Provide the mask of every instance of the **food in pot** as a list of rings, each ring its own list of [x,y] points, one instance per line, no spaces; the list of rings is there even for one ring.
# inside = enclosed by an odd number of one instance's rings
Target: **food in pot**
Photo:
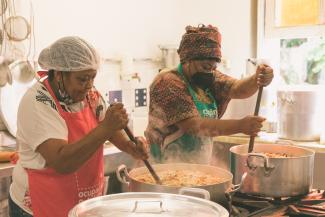
[[[212,185],[224,182],[225,180],[224,178],[218,177],[214,175],[207,174],[203,172],[199,171],[185,170],[169,170],[165,171],[161,171],[157,172],[162,182],[162,185],[177,187],[187,186],[185,187],[197,186]],[[155,180],[153,178],[150,173],[145,173],[134,177],[134,179],[140,182],[142,182],[152,184],[156,184]]]
[[[288,158],[293,157],[293,156],[286,153],[276,153],[266,152],[262,152],[263,155],[264,153],[267,157],[272,158]]]

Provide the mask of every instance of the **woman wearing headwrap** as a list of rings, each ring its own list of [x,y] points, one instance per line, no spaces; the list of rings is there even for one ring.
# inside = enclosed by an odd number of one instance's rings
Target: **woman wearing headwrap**
[[[217,65],[221,59],[221,36],[217,28],[210,25],[206,26],[203,25],[198,27],[186,26],[186,32],[182,38],[178,51],[180,59],[180,63],[177,69],[161,71],[154,80],[150,87],[149,123],[146,130],[145,135],[150,145],[152,155],[159,162],[176,162],[209,163],[211,158],[213,144],[212,137],[216,136],[242,133],[256,136],[262,126],[262,122],[266,119],[256,116],[248,116],[242,119],[236,120],[219,120],[224,113],[228,104],[231,99],[243,99],[251,96],[257,91],[259,86],[265,86],[271,83],[273,76],[273,69],[266,65],[259,65],[255,74],[247,78],[239,80],[230,77],[217,70]]]
[[[125,137],[121,130],[127,126],[128,120],[127,114],[121,103],[115,104],[106,110],[104,102],[93,86],[99,64],[99,58],[95,49],[80,37],[63,37],[41,52],[38,61],[40,66],[46,70],[47,75],[29,89],[22,99],[19,107],[17,129],[17,141],[19,149],[19,160],[13,171],[13,182],[11,186],[9,204],[11,217],[33,216],[38,217],[67,217],[69,210],[81,201],[102,195],[104,187],[103,154],[103,144],[107,139],[120,149],[130,154],[136,158],[144,159],[148,157],[147,145],[143,138],[137,138],[139,143],[135,144]]]

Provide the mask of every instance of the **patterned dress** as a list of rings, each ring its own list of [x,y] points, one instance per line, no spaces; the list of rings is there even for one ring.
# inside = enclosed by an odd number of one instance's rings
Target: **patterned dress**
[[[162,147],[166,137],[174,133],[178,130],[176,123],[185,119],[193,117],[200,116],[198,111],[185,83],[177,73],[177,69],[165,70],[160,72],[154,80],[150,87],[149,122],[145,134],[149,144],[156,144]],[[218,118],[221,118],[224,113],[231,98],[229,97],[231,86],[237,80],[216,70],[214,71],[215,77],[215,81],[211,92],[218,105]]]

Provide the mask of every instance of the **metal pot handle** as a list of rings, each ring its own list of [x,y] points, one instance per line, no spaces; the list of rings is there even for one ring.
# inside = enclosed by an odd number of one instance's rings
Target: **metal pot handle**
[[[131,183],[127,180],[130,180],[130,178],[129,174],[127,170],[127,166],[123,164],[119,166],[118,167],[116,170],[116,174],[117,178],[121,183],[129,185]]]
[[[235,193],[240,190],[247,176],[247,172],[246,172],[242,175],[240,183],[236,185],[232,185],[229,189],[226,190],[225,195],[226,198],[228,203],[228,211],[229,209],[231,213],[233,212],[235,208],[234,207],[232,204],[233,202],[233,198],[232,198]]]
[[[134,213],[143,213],[160,214],[166,211],[164,210],[163,205],[163,201],[159,200],[156,201],[135,201],[134,207],[131,212]],[[150,203],[154,203],[158,205],[159,203],[159,207],[156,207],[159,209],[156,209],[148,210],[148,206],[147,204]],[[141,204],[145,204],[142,206],[147,209],[141,210]],[[139,207],[140,204],[140,209]]]
[[[263,159],[264,161],[264,171],[266,176],[270,175],[271,172],[274,168],[274,166],[270,164],[269,159],[265,154],[259,153],[248,153],[247,162],[246,162],[249,169],[254,171],[258,166],[257,165],[253,165],[252,161],[249,159],[253,157],[258,157]]]
[[[240,183],[235,185],[233,185],[228,189],[226,191],[226,196],[229,195],[231,195],[240,190],[247,176],[247,172],[246,172],[242,175]]]
[[[279,97],[282,103],[286,103],[290,105],[291,105],[295,104],[295,100],[294,97],[291,96],[287,94],[284,95],[286,96],[281,96]]]
[[[201,198],[208,200],[210,200],[210,195],[209,191],[206,190],[201,188],[194,188],[182,187],[179,191],[178,193],[181,195],[193,196]]]

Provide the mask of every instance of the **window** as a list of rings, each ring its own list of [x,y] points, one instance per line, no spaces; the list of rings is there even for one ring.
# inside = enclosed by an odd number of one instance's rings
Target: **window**
[[[311,38],[286,39],[280,39],[280,75],[284,80],[286,84],[325,84],[325,39],[321,37],[317,37]]]
[[[260,22],[259,27],[260,42],[258,46],[260,50],[265,50],[263,56],[267,56],[276,59],[277,71],[279,71],[282,79],[286,84],[325,84],[325,6],[325,0],[259,0],[259,17],[266,22]],[[261,9],[264,12],[260,13]]]
[[[321,8],[322,1],[318,0],[280,0],[282,1],[277,0],[275,3],[275,23],[276,27],[291,27],[298,26],[315,25],[324,24],[322,6]]]
[[[272,37],[284,38],[301,37],[311,37],[325,35],[325,0],[265,0],[265,38]]]

